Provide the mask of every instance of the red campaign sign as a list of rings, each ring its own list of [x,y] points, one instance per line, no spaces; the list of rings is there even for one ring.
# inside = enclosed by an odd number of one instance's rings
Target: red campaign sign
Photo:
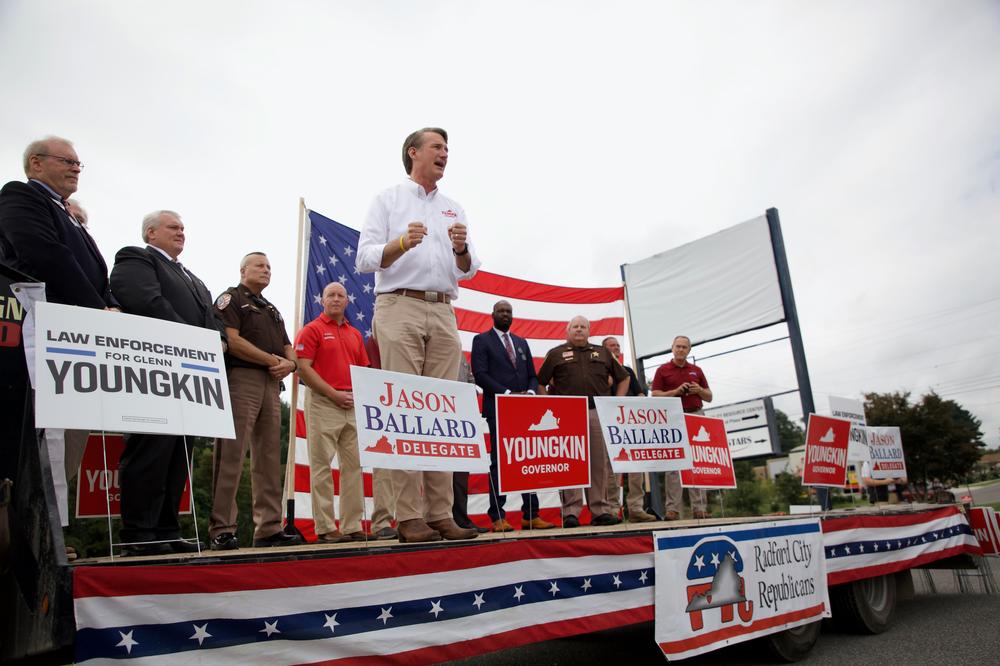
[[[681,470],[680,474],[682,486],[692,488],[737,488],[733,462],[723,419],[713,418],[692,414],[684,414],[692,455],[692,468]]]
[[[968,516],[970,526],[983,551],[983,555],[994,555],[1000,553],[1000,534],[997,530],[997,523],[993,507],[975,507],[970,509]]]
[[[496,395],[497,432],[497,452],[499,493],[503,494],[590,487],[589,434],[589,419],[586,397],[564,396]]]
[[[108,514],[108,502],[110,501],[111,517],[120,517],[120,506],[119,459],[124,449],[124,437],[120,434],[110,434],[103,436],[92,432],[88,439],[77,480],[76,518],[106,518]],[[190,482],[186,482],[181,501],[181,514],[190,514]],[[105,453],[102,449],[106,447],[107,472],[104,465]],[[102,438],[105,444],[102,448]]]
[[[807,428],[805,457],[802,476],[802,485],[819,486],[842,486],[846,483],[847,467],[847,455],[851,426],[851,422],[847,420],[813,414],[810,413]]]

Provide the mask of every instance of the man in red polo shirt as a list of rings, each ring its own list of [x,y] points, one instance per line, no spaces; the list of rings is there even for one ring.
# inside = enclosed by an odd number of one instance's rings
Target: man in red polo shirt
[[[296,338],[299,376],[309,389],[305,398],[305,413],[311,475],[311,492],[313,517],[319,542],[330,543],[365,540],[361,525],[363,510],[363,485],[359,458],[350,365],[369,366],[369,361],[361,333],[349,324],[344,315],[348,301],[347,292],[340,282],[332,282],[325,287],[322,296],[323,313],[301,329]],[[339,455],[341,530],[337,530],[333,503],[334,487],[331,472],[331,460]]]
[[[704,374],[700,368],[686,360],[691,348],[691,343],[688,337],[683,335],[675,337],[672,346],[673,359],[659,366],[654,376],[652,387],[652,396],[681,397],[684,413],[702,413],[703,402],[712,402],[713,395]],[[680,518],[683,492],[679,471],[665,472],[665,520],[676,520]],[[688,488],[694,519],[708,518],[705,489]]]

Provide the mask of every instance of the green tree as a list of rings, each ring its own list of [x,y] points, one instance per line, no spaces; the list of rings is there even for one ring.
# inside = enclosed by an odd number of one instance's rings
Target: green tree
[[[909,479],[925,483],[935,480],[951,484],[965,479],[972,470],[985,448],[979,420],[953,400],[945,400],[933,392],[923,396],[919,402],[911,402],[909,392],[885,393],[866,393],[865,411],[869,425],[898,426],[900,429]]]
[[[782,452],[787,453],[793,449],[802,445],[805,443],[805,431],[801,426],[791,419],[782,410],[775,410],[776,421]]]

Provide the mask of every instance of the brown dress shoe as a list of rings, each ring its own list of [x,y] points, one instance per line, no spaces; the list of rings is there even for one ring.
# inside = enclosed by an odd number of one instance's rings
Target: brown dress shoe
[[[693,510],[693,519],[706,519],[710,518],[710,515],[704,511],[698,510]]]
[[[478,531],[470,528],[461,528],[450,518],[446,518],[440,520],[427,523],[428,527],[437,532],[440,536],[447,540],[460,540],[476,538],[478,535]]]
[[[527,529],[536,530],[554,529],[557,525],[550,523],[539,517],[535,517],[527,523]],[[526,524],[522,522],[522,530]]]
[[[326,544],[331,543],[341,543],[351,541],[350,537],[345,535],[338,530],[335,531],[317,535],[317,542]]]
[[[666,511],[664,518],[664,520],[669,521],[674,521],[679,520],[680,516],[678,512],[674,511]]]
[[[507,532],[514,531],[513,527],[505,518],[501,518],[493,522],[493,532]]]
[[[652,522],[657,520],[656,517],[642,510],[635,511],[629,511],[629,522]]]
[[[398,539],[401,543],[418,542],[427,542],[438,541],[443,538],[438,532],[431,528],[421,519],[418,518],[399,522],[397,526]]]

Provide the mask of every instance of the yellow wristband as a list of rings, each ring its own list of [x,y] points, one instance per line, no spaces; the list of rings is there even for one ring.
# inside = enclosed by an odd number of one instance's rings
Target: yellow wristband
[[[407,249],[404,245],[404,236],[406,235],[401,235],[399,239],[399,243],[401,251],[401,252],[406,253]]]

